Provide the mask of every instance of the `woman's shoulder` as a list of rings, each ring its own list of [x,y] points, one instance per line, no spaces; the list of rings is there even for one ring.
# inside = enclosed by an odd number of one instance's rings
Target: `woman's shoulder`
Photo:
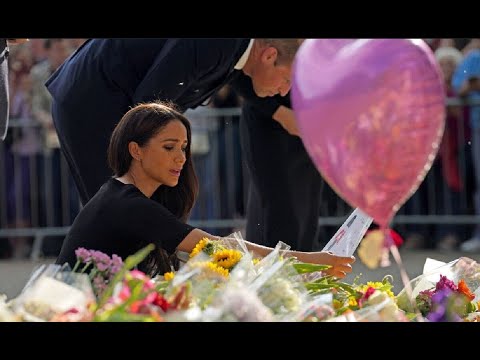
[[[85,208],[92,207],[99,207],[106,208],[121,209],[126,207],[139,206],[148,200],[138,188],[130,184],[125,184],[114,178],[111,178],[102,185],[98,191],[86,205]]]
[[[161,204],[146,196],[135,186],[131,184],[125,184],[116,179],[112,178],[108,182],[104,184],[104,192],[108,194],[107,198],[111,203],[111,205],[121,208],[127,208],[133,217],[135,215],[133,211],[140,211],[143,209],[146,211],[153,211],[160,212],[169,211]]]

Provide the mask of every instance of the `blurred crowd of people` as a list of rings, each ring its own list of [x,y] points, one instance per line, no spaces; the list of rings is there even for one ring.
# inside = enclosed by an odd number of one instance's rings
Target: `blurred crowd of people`
[[[3,146],[2,163],[5,184],[0,201],[0,217],[3,228],[58,227],[70,225],[79,209],[76,191],[60,152],[59,143],[54,127],[51,112],[51,97],[43,83],[71,53],[82,44],[85,39],[31,39],[25,43],[11,47],[8,65],[9,69],[10,127]],[[32,239],[28,237],[17,237],[6,240],[2,238],[0,242],[0,257],[9,257],[22,258],[30,253]],[[46,255],[55,255],[60,249],[62,238],[52,236],[45,239],[43,251]]]
[[[420,187],[401,209],[400,214],[407,215],[480,215],[480,106],[465,106],[461,104],[448,106],[445,131],[438,155],[429,173]],[[458,98],[473,102],[480,98],[480,39],[425,39],[433,51],[443,75],[446,99]],[[451,224],[447,223],[428,225],[411,224],[401,228],[406,238],[406,246],[413,248],[436,248],[442,250],[451,250],[459,248],[465,252],[480,252],[480,225]]]
[[[76,190],[60,150],[51,115],[51,97],[44,85],[46,80],[65,59],[83,43],[86,39],[31,39],[25,43],[11,48],[9,62],[10,113],[11,125],[6,141],[0,145],[0,154],[5,186],[0,191],[0,224],[2,228],[43,227],[56,227],[69,226],[81,207]],[[447,106],[446,129],[439,154],[428,176],[415,194],[401,209],[400,215],[457,215],[480,214],[480,161],[480,106]],[[192,212],[191,220],[240,219],[245,216],[244,198],[249,179],[245,179],[239,137],[239,116],[223,116],[213,119],[202,115],[201,108],[186,113],[192,121],[192,151],[201,187],[200,196]],[[444,77],[446,97],[451,98],[459,97],[473,101],[480,99],[480,39],[424,39],[433,50]],[[480,251],[480,226],[469,226],[444,223],[427,225],[409,224],[398,226],[398,231],[405,237],[407,247],[425,247],[452,250],[460,246],[462,251]],[[10,239],[0,238],[0,258],[27,257],[31,250],[32,238],[15,236]],[[326,216],[346,215],[349,207],[325,184],[322,214]],[[219,108],[235,108],[241,105],[241,98],[227,85],[212,98],[208,106]],[[64,236],[45,238],[42,251],[44,255],[57,256]],[[205,229],[222,236],[234,229]],[[337,227],[333,227],[323,234],[326,243]]]

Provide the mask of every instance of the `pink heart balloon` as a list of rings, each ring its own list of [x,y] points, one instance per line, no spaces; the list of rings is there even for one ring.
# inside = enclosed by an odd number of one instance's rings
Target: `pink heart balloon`
[[[445,114],[445,99],[442,76],[431,50],[423,40],[388,39],[306,39],[297,53],[293,67],[292,104],[305,147],[320,173],[338,194],[353,207],[359,207],[383,227],[387,226],[402,204],[415,192],[430,168],[437,152],[443,134]]]

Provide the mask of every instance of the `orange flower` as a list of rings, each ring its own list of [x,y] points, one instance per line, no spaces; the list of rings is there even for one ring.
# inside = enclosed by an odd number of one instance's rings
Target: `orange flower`
[[[468,287],[464,280],[463,279],[459,281],[458,286],[458,292],[462,293],[463,294],[471,301],[475,298],[475,296]]]

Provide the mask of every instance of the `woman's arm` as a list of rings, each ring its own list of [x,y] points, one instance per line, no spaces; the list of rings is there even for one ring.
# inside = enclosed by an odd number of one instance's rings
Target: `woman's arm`
[[[329,252],[310,252],[292,251],[286,251],[286,255],[295,257],[300,261],[308,263],[330,265],[333,267],[326,271],[327,274],[332,275],[338,278],[342,278],[352,271],[352,267],[351,264],[355,261],[355,257],[345,257],[337,256]],[[195,229],[190,232],[178,246],[177,250],[189,253],[193,250],[196,245],[202,238],[207,237],[213,240],[218,240],[219,238],[199,229]],[[247,249],[260,256],[265,257],[273,250],[272,248],[245,241]]]

